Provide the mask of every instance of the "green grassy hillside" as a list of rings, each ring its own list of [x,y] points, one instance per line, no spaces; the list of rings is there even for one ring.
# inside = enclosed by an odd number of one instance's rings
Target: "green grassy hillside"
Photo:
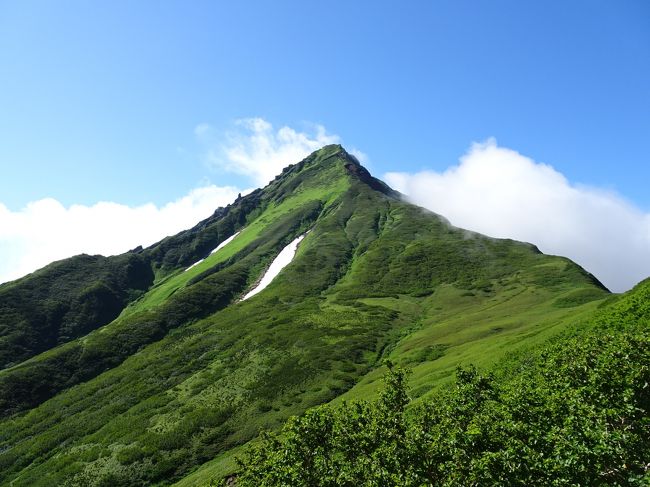
[[[113,257],[82,255],[54,263],[17,281],[0,285],[0,369],[15,365],[43,351],[76,338],[110,322],[118,316],[127,303],[141,295],[153,282],[154,276],[146,259],[134,253]]]
[[[598,311],[587,326],[572,329],[501,363],[492,374],[482,374],[473,367],[458,368],[454,383],[426,401],[409,408],[407,373],[393,366],[377,401],[346,401],[334,407],[316,407],[300,417],[291,419],[277,436],[269,435],[239,455],[237,486],[315,486],[398,485],[402,486],[441,485],[494,485],[527,486],[533,485],[646,486],[650,480],[650,357],[650,281],[639,285],[616,303]]]
[[[289,418],[323,402],[376,396],[384,358],[412,368],[413,396],[423,402],[450,381],[458,364],[492,365],[508,354],[534,346],[587,319],[610,294],[589,274],[567,259],[543,255],[531,244],[494,239],[455,228],[439,216],[399,200],[399,196],[373,177],[339,146],[328,146],[288,169],[267,187],[243,198],[194,228],[134,254],[147,261],[156,280],[146,292],[132,301],[114,321],[82,337],[49,350],[0,373],[0,406],[5,416],[0,422],[0,483],[15,485],[165,485],[185,479],[187,486],[233,469],[233,452],[266,429],[277,429]],[[239,302],[285,245],[309,229],[294,259],[263,292],[248,300]],[[211,250],[238,231],[233,241],[212,255]],[[202,258],[206,260],[185,272],[187,267]]]

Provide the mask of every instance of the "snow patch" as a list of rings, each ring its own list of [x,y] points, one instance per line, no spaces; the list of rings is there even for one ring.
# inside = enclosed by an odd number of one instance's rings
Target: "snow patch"
[[[215,253],[233,240],[240,232],[237,232],[219,244],[215,249],[211,251],[211,255]],[[191,269],[199,264],[205,260],[206,259],[200,259],[200,260],[194,263],[185,269],[185,273]]]
[[[215,253],[233,240],[240,232],[238,231],[228,238],[219,244],[215,249],[211,251],[211,254]]]
[[[251,297],[265,289],[280,272],[285,267],[293,260],[299,244],[306,234],[304,234],[298,237],[284,248],[273,261],[257,286],[243,297],[242,300],[243,301]]]
[[[188,271],[197,265],[204,261],[204,259],[200,259],[200,260],[194,263],[188,267],[186,268],[184,272],[186,272]]]

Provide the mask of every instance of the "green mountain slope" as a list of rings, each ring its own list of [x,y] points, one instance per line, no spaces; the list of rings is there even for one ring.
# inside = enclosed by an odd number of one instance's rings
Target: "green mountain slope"
[[[458,369],[455,383],[430,400],[409,409],[405,372],[394,368],[387,374],[385,387],[377,401],[352,401],[333,407],[318,407],[287,423],[279,436],[266,436],[241,455],[236,484],[241,487],[339,485],[398,485],[402,486],[443,485],[498,485],[519,486],[542,485],[606,485],[647,486],[650,479],[650,328],[650,280],[638,286],[619,301],[599,311],[586,328],[572,330],[523,355],[504,361],[493,374],[482,375],[473,368]]]
[[[153,274],[147,262],[139,255],[130,253],[116,257],[108,257],[82,255],[52,264],[17,281],[0,285],[0,369],[9,367],[52,347],[86,334],[93,329],[108,323],[118,316],[127,303],[147,289],[153,281]]]
[[[532,244],[493,239],[456,228],[439,216],[402,201],[396,193],[373,177],[339,146],[328,146],[282,172],[269,186],[244,197],[188,231],[132,253],[147,263],[156,280],[142,296],[135,296],[116,319],[86,335],[50,349],[0,373],[0,478],[0,483],[15,485],[119,485],[170,484],[207,462],[203,472],[230,465],[233,449],[255,437],[261,429],[278,427],[290,416],[330,400],[375,395],[385,357],[413,368],[414,397],[425,399],[450,379],[457,364],[491,365],[517,349],[533,346],[587,318],[609,294],[591,275],[567,259],[541,254]],[[246,301],[238,301],[259,279],[282,247],[309,230],[292,261],[263,292]],[[215,246],[236,234],[233,240],[213,254]],[[202,262],[186,271],[188,266],[203,258]]]

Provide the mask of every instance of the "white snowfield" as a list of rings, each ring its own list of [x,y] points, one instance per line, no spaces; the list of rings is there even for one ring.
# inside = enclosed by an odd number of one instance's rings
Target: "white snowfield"
[[[215,253],[233,240],[240,232],[236,232],[236,233],[229,237],[218,245],[215,249],[211,251],[211,255]],[[191,269],[197,265],[204,261],[204,259],[200,259],[200,260],[194,263],[185,269],[185,273]]]
[[[240,232],[238,231],[228,238],[219,244],[215,249],[211,251],[211,254],[215,253],[233,240]]]
[[[197,265],[204,261],[204,259],[200,259],[200,260],[194,263],[185,269],[185,272],[189,271],[191,269]]]
[[[265,289],[280,272],[285,267],[293,260],[299,244],[301,240],[305,237],[306,233],[298,237],[284,248],[273,261],[257,286],[245,295],[242,299],[243,301],[251,297]]]

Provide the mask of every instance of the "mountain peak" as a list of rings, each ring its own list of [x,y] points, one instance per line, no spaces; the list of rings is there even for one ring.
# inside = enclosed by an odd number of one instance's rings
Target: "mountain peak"
[[[382,193],[387,196],[398,199],[402,198],[400,193],[394,190],[382,181],[372,176],[370,172],[361,164],[357,157],[350,153],[340,144],[329,144],[313,152],[303,160],[284,169],[281,174],[277,176],[275,180],[287,178],[292,174],[298,173],[308,166],[318,171],[324,170],[334,164],[338,164],[352,180],[360,182],[374,190]]]

